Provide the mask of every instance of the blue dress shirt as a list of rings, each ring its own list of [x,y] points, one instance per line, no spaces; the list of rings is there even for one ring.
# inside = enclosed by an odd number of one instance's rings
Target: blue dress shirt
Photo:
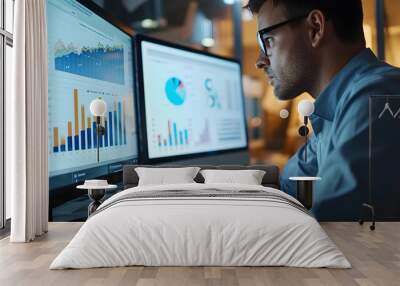
[[[311,136],[307,148],[307,162],[304,161],[305,146],[303,145],[288,162],[281,176],[281,184],[282,190],[294,196],[296,192],[296,183],[288,179],[292,176],[320,176],[322,180],[315,182],[314,203],[312,211],[318,220],[354,220],[359,218],[362,203],[368,191],[369,133],[369,95],[400,95],[400,69],[396,68],[378,60],[370,49],[365,49],[349,61],[335,76],[329,85],[317,98],[315,102],[315,112],[310,118],[314,132]],[[383,144],[390,144],[390,138],[382,139]],[[383,154],[386,146],[381,146],[382,156],[391,154]]]

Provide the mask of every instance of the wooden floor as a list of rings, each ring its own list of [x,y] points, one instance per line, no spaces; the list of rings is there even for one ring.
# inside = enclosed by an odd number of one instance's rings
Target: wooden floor
[[[79,229],[82,223],[50,223],[49,233],[43,237],[29,244],[10,244],[7,238],[0,241],[0,286],[35,285],[71,286],[80,285],[132,285],[143,286],[164,285],[168,286],[191,285],[224,285],[228,286],[295,285],[380,285],[385,286],[400,285],[400,222],[377,223],[377,228],[373,233],[368,229],[368,225],[360,226],[356,223],[323,223],[323,227],[343,252],[352,264],[353,268],[348,270],[328,269],[311,269],[280,267],[139,267],[109,268],[82,270],[48,270],[49,264]]]

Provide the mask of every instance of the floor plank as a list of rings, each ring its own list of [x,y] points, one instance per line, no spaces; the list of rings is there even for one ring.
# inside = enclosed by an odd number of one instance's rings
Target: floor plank
[[[326,285],[383,286],[399,285],[398,278],[400,271],[400,222],[377,223],[377,229],[373,232],[368,229],[368,225],[361,226],[356,223],[322,223],[323,228],[343,252],[352,264],[353,269],[315,269],[280,267],[132,267],[49,271],[48,267],[57,254],[62,250],[80,228],[83,223],[49,223],[49,233],[29,244],[10,244],[8,238],[0,240],[0,285],[4,286],[31,285],[64,285],[68,286],[77,285],[125,285],[148,286],[179,286],[183,285],[204,286],[218,286],[222,285],[233,286],[297,285],[312,286]]]

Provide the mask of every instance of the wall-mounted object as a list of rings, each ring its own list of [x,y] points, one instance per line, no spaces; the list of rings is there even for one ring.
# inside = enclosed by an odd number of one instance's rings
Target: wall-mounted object
[[[92,115],[96,118],[96,129],[97,133],[96,134],[97,138],[97,142],[100,142],[100,137],[105,135],[105,128],[102,124],[102,119],[104,116],[107,110],[107,106],[106,102],[99,97],[99,98],[93,100],[90,104],[90,111]],[[97,144],[97,162],[99,162],[99,148],[100,144]]]
[[[315,108],[313,102],[312,102],[308,100],[303,100],[299,102],[298,107],[298,111],[304,120],[304,125],[300,127],[298,131],[300,136],[303,136],[305,139],[305,144],[304,161],[307,162],[307,151],[308,137],[309,131],[308,124],[309,118],[313,113]]]

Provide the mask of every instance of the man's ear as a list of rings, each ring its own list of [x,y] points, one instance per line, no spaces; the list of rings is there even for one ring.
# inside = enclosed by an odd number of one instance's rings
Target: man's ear
[[[326,18],[324,14],[319,10],[314,10],[309,13],[307,20],[307,22],[309,33],[308,32],[310,42],[312,46],[312,47],[317,48],[320,46],[325,35],[326,31]]]

